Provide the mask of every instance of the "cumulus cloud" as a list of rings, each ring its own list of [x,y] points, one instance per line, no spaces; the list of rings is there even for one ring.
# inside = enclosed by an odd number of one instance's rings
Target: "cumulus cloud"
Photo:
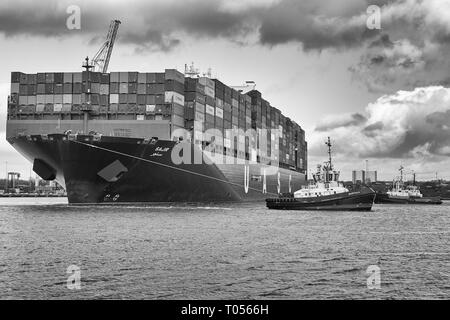
[[[320,122],[310,138],[310,154],[317,156],[323,154],[322,141],[327,135],[331,136],[335,142],[336,152],[342,156],[360,158],[426,159],[428,161],[439,161],[450,156],[450,89],[439,86],[418,88],[412,91],[400,91],[394,94],[383,96],[366,107],[364,114],[357,117],[353,114],[338,116],[334,121],[331,117]],[[355,117],[361,121],[355,121]]]

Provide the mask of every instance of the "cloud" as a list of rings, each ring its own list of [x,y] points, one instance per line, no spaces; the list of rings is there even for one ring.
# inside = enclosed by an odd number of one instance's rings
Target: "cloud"
[[[346,1],[324,0],[250,0],[246,1],[212,0],[157,0],[153,1],[137,0],[122,2],[110,0],[88,1],[58,0],[28,1],[22,0],[5,0],[0,3],[0,32],[7,37],[21,36],[66,37],[79,36],[86,37],[90,44],[104,38],[110,19],[119,19],[123,21],[118,33],[118,42],[134,46],[137,52],[174,50],[185,41],[196,41],[200,39],[226,39],[238,45],[256,44],[269,47],[287,44],[296,44],[306,51],[339,50],[343,51],[354,50],[364,51],[362,55],[349,69],[356,80],[362,82],[371,92],[392,93],[401,89],[412,89],[419,86],[442,85],[450,84],[448,73],[450,62],[447,58],[450,53],[450,2],[439,0],[376,0],[350,0]],[[81,7],[81,30],[74,31],[66,29],[67,7],[74,4]],[[375,4],[381,7],[381,30],[369,30],[365,24],[368,18],[367,7]]]
[[[362,115],[358,113],[354,113],[346,116],[346,114],[337,116],[332,116],[326,117],[317,125],[315,130],[321,132],[325,132],[337,128],[342,127],[357,126],[367,122],[367,119]]]
[[[309,0],[305,1],[287,0],[244,1],[214,0],[194,0],[180,1],[170,0],[114,2],[106,0],[98,1],[42,0],[44,1],[6,0],[0,4],[0,31],[7,36],[26,35],[52,37],[67,37],[81,34],[94,38],[104,33],[110,19],[116,18],[124,21],[119,36],[124,43],[131,43],[139,47],[164,50],[169,50],[181,43],[176,35],[185,34],[196,37],[216,38],[221,37],[233,40],[251,35],[256,33],[259,44],[271,46],[292,42],[301,43],[305,50],[322,50],[328,48],[346,48],[358,46],[367,39],[374,37],[379,32],[372,32],[366,28],[367,10],[368,4],[366,0],[352,0],[337,4],[334,0]],[[80,6],[82,18],[81,30],[77,32],[66,29],[67,7],[74,4]]]
[[[365,11],[368,5],[366,0],[353,0],[337,4],[331,0],[318,0],[298,1],[294,0],[244,1],[214,0],[195,0],[179,1],[171,0],[114,2],[106,0],[94,1],[43,0],[38,2],[21,0],[13,1],[7,0],[0,3],[0,29],[6,36],[25,35],[39,35],[47,37],[63,37],[81,34],[96,37],[98,33],[103,34],[110,19],[117,18],[124,21],[120,34],[122,41],[145,47],[159,47],[162,51],[179,44],[176,34],[183,33],[198,37],[214,38],[221,37],[232,39],[244,37],[257,32],[260,44],[271,46],[291,42],[301,42],[305,50],[359,46],[361,41],[372,34],[365,27],[366,16]],[[67,7],[74,4],[80,6],[82,18],[81,31],[77,33],[66,29]]]
[[[179,1],[171,0],[114,2],[106,0],[100,1],[77,1],[59,0],[27,1],[6,1],[0,3],[0,32],[9,37],[25,35],[30,36],[57,37],[61,38],[81,35],[90,39],[91,44],[102,40],[111,19],[118,19],[123,22],[119,29],[118,38],[122,43],[134,45],[138,51],[147,50],[170,51],[181,43],[179,37],[185,34],[195,37],[217,38],[222,37],[234,39],[244,36],[255,29],[251,15],[253,7],[263,8],[267,5],[267,1],[258,2],[249,2],[246,6],[228,3],[222,0],[195,0]],[[81,30],[69,30],[66,26],[66,21],[70,14],[66,12],[67,8],[72,5],[78,5],[81,10]]]
[[[331,49],[346,50],[363,46],[368,40],[373,39],[379,34],[378,30],[369,30],[366,26],[368,15],[366,11],[369,5],[374,4],[364,0],[338,1],[324,0],[306,1],[284,0],[271,8],[261,12],[259,17],[260,25],[259,31],[261,44],[272,46],[288,43],[300,43],[305,51]],[[387,1],[377,1],[381,5]]]
[[[412,91],[400,91],[394,94],[383,96],[367,106],[363,115],[357,116],[353,114],[330,117],[320,123],[310,137],[309,148],[310,154],[317,156],[323,154],[322,145],[326,136],[331,136],[335,143],[337,153],[347,157],[355,157],[361,159],[368,158],[392,158],[397,159],[424,158],[430,161],[437,161],[450,156],[450,89],[441,86],[418,88]]]
[[[391,93],[401,89],[412,89],[419,86],[442,85],[446,86],[450,83],[447,71],[450,66],[450,63],[446,57],[450,54],[450,5],[449,1],[433,0],[404,0],[390,3],[382,8],[381,22],[382,26],[382,31],[375,40],[369,41],[365,46],[365,51],[358,62],[349,68],[356,79],[363,82],[371,92],[380,93]]]

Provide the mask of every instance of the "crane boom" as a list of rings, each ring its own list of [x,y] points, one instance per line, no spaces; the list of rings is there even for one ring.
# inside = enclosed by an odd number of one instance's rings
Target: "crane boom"
[[[101,47],[92,60],[95,70],[105,73],[107,72],[108,67],[112,51],[117,34],[119,26],[122,22],[118,20],[112,20],[110,24],[109,29],[106,40]]]

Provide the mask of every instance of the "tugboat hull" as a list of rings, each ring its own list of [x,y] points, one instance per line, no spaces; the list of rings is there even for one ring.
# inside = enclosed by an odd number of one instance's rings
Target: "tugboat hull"
[[[411,198],[401,198],[391,197],[387,194],[377,194],[376,196],[375,203],[383,204],[419,204],[438,205],[443,203],[440,197],[433,197]]]
[[[309,210],[332,211],[370,211],[374,202],[375,196],[375,192],[353,192],[351,193],[346,193],[342,195],[334,195],[317,198],[312,198],[298,199],[291,197],[270,198],[266,200],[266,204],[269,209],[286,210]]]

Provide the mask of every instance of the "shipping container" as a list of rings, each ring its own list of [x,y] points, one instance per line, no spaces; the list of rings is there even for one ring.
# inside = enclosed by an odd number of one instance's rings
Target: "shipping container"
[[[27,84],[30,85],[36,85],[37,83],[37,75],[35,74],[29,74],[27,77]]]
[[[97,72],[89,72],[90,80],[93,83],[97,83],[99,84],[101,80],[101,73]]]
[[[205,113],[205,105],[197,102],[195,102],[194,104],[195,110],[195,112],[199,112],[203,114]]]
[[[149,105],[155,105],[156,103],[156,97],[153,95],[146,95],[146,104]]]
[[[119,72],[119,82],[122,83],[128,83],[128,72]]]
[[[155,82],[160,84],[164,84],[165,80],[166,80],[165,75],[165,73],[155,73]],[[184,83],[184,78],[183,77],[183,81],[181,81],[179,82]]]
[[[141,95],[145,95],[147,93],[146,88],[147,88],[147,84],[143,83],[138,83],[137,89],[137,93]]]
[[[180,105],[184,105],[185,100],[184,99],[184,95],[181,94],[177,92],[171,91],[166,91],[165,94],[165,98],[164,102],[167,103],[177,103]]]
[[[205,117],[204,113],[199,112],[195,112],[195,120],[201,122],[201,123],[205,122]]]
[[[20,88],[20,84],[17,82],[13,82],[15,83],[11,83],[11,94],[15,94],[16,93],[18,94],[20,89],[18,88]]]
[[[28,96],[22,95],[20,96],[19,97],[19,105],[27,105],[28,103]]]
[[[120,83],[119,89],[119,93],[122,94],[127,94],[128,92],[128,83]]]
[[[111,72],[110,75],[110,82],[113,83],[119,83],[120,81],[120,73],[118,72]]]
[[[37,87],[36,85],[27,85],[27,94],[30,95],[36,95],[36,91]]]
[[[128,93],[131,94],[137,94],[137,83],[128,83]]]
[[[176,114],[172,114],[172,124],[180,127],[184,128],[185,124],[184,121],[185,121],[183,116],[180,116]]]
[[[178,82],[182,84],[184,84],[185,79],[184,74],[175,69],[166,69],[165,72],[164,76],[164,80],[173,80]]]
[[[20,72],[11,72],[11,83],[20,83],[20,78],[22,73]]]
[[[108,73],[100,73],[100,83],[103,84],[109,84],[111,82],[110,79],[110,74]]]
[[[221,109],[217,107],[215,109],[215,113],[216,117],[223,119],[224,115],[223,113],[223,109]]]
[[[215,120],[215,116],[210,114],[211,113],[205,113],[205,123],[209,123],[207,124],[212,125],[212,129],[214,126]]]
[[[138,94],[137,97],[137,104],[140,105],[145,105],[146,103],[146,95],[144,94]]]
[[[201,77],[200,76],[199,81],[203,86],[210,88],[214,90],[215,88],[215,84],[214,80],[211,79],[207,77]]]
[[[64,74],[62,73],[55,73],[54,76],[54,83],[58,83],[60,84],[64,83]]]
[[[101,84],[99,89],[99,93],[102,95],[108,95],[109,93],[109,84]]]
[[[137,94],[128,94],[127,96],[127,100],[128,104],[130,104],[135,105],[137,102]]]
[[[215,105],[215,98],[209,96],[205,96],[205,104],[211,105]]]
[[[63,95],[61,94],[59,95],[54,95],[54,103],[57,104],[62,104],[63,102]]]
[[[147,82],[148,84],[152,83],[156,83],[157,82],[156,79],[156,73],[146,73]]]
[[[155,95],[158,94],[162,94],[165,92],[164,88],[164,84],[154,83],[150,84],[147,84],[146,87],[146,92],[147,94],[151,94]]]
[[[185,92],[185,101],[193,101],[198,102],[204,104],[206,103],[206,96],[196,92]],[[209,103],[210,105],[214,105],[214,103]]]
[[[207,105],[206,104],[205,109],[206,114],[208,114],[214,116],[215,114],[215,108],[213,106]]]
[[[141,84],[146,84],[147,82],[147,74],[145,73],[138,73],[138,83]]]
[[[114,94],[120,93],[119,92],[119,83],[115,82],[111,82],[109,86],[109,93]]]
[[[128,82],[131,83],[137,83],[138,79],[138,72],[128,72]]]
[[[182,117],[184,118],[185,116],[185,110],[184,106],[179,105],[175,103],[172,106],[172,113]],[[193,110],[192,107],[191,110]]]
[[[165,80],[164,89],[166,91],[174,91],[180,94],[184,95],[185,89],[185,85],[175,80]],[[188,89],[187,91],[189,91]]]
[[[100,95],[100,106],[103,107],[108,106],[109,104],[109,96],[107,95]]]
[[[82,85],[81,83],[73,83],[73,92],[71,93],[76,94],[81,94],[83,92]]]
[[[36,95],[32,95],[34,96],[28,96],[27,102],[28,100],[28,105],[36,105],[37,101],[37,99]]]

